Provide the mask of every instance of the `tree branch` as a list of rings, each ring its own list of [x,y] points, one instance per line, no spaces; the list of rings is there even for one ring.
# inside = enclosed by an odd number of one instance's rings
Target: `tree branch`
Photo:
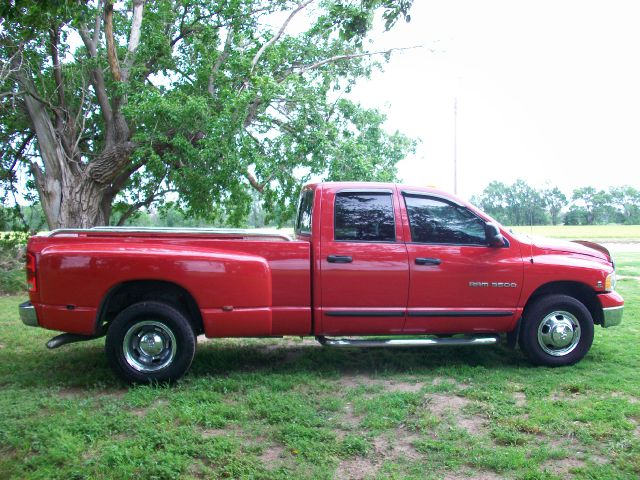
[[[83,24],[80,25],[79,32],[81,38],[91,58],[95,58],[97,54],[97,46],[99,41],[100,35],[100,25],[102,18],[102,1],[104,0],[99,0],[97,8],[98,13],[96,15],[93,36],[91,37],[89,33],[88,28]]]
[[[370,56],[390,54],[394,52],[415,49],[424,47],[420,45],[418,46],[392,48],[387,50],[381,51],[338,55],[325,59],[303,67],[295,73],[302,74],[308,71],[316,69],[324,65],[342,60],[366,57]]]
[[[116,81],[121,81],[121,74],[119,62],[117,55],[113,30],[113,5],[112,0],[108,0],[105,4],[104,12],[105,35],[107,43],[107,58],[112,75]]]
[[[248,179],[249,183],[254,189],[260,193],[263,193],[265,185],[264,184],[260,184],[256,178],[252,173],[247,170],[244,174],[244,176]]]
[[[124,67],[122,71],[122,79],[125,83],[128,80],[129,72],[134,62],[136,52],[140,42],[142,20],[143,16],[144,0],[133,0],[133,14],[131,26],[131,31],[128,46],[128,50],[124,62]]]
[[[58,44],[59,46],[59,30],[57,26],[55,26],[49,31],[50,37],[50,46],[54,78],[58,99],[59,106],[63,113],[66,113],[66,108],[64,86],[61,65],[59,59]],[[58,131],[62,131],[64,120],[58,109],[53,109],[56,116],[56,126]]]
[[[252,61],[250,70],[249,75],[250,77],[252,75],[258,62],[266,50],[279,40],[285,31],[288,25],[293,18],[296,14],[307,6],[315,0],[305,0],[299,4],[290,14],[282,25],[280,29],[274,37],[273,37],[258,50]]]
[[[217,74],[223,63],[229,55],[233,32],[232,28],[230,27],[227,33],[227,35],[223,49],[221,53],[216,60],[209,77],[208,87],[208,91],[211,96],[214,96],[215,92],[214,82]]]

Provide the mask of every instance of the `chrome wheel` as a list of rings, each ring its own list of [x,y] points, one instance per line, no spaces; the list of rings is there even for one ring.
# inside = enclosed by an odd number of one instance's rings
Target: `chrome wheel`
[[[177,344],[176,339],[173,333],[165,324],[155,321],[148,320],[138,322],[129,328],[124,337],[122,346],[126,362],[134,369],[141,372],[156,372],[168,366],[173,360],[176,354],[177,348]]]
[[[544,317],[538,328],[537,337],[539,344],[543,351],[552,356],[563,356],[568,354],[576,348],[580,340],[581,334],[580,323],[574,315],[566,311],[555,311]]]

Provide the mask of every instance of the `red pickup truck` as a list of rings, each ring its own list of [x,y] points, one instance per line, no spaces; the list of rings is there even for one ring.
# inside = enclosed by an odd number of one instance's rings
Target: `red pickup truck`
[[[593,341],[594,325],[609,327],[621,323],[624,301],[615,290],[615,267],[609,252],[599,244],[536,239],[514,234],[468,203],[435,189],[376,183],[320,183],[306,186],[301,193],[294,237],[240,230],[96,228],[87,230],[59,230],[29,239],[27,251],[27,276],[30,301],[18,307],[24,324],[67,332],[48,341],[49,348],[106,335],[106,354],[115,373],[130,382],[175,381],[187,371],[195,354],[196,337],[244,337],[315,336],[323,345],[342,347],[478,345],[495,344],[504,337],[512,347],[518,343],[533,363],[552,366],[573,364],[586,355]]]

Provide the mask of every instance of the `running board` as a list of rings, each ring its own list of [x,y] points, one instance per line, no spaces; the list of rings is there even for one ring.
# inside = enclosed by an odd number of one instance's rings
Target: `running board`
[[[101,334],[91,336],[67,333],[63,333],[54,337],[47,342],[46,345],[48,349],[55,349],[67,344],[72,343],[91,340],[99,338],[105,335]]]
[[[316,337],[317,341],[324,346],[335,347],[413,347],[436,346],[476,346],[497,344],[500,340],[500,335],[485,335],[483,336],[472,336],[457,338],[425,338],[371,339],[331,338],[320,336]]]

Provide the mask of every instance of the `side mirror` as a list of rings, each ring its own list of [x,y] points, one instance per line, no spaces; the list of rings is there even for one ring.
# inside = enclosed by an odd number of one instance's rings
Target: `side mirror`
[[[487,242],[490,247],[505,247],[506,243],[504,238],[500,232],[499,228],[495,224],[491,223],[486,223],[485,228],[486,238]]]

